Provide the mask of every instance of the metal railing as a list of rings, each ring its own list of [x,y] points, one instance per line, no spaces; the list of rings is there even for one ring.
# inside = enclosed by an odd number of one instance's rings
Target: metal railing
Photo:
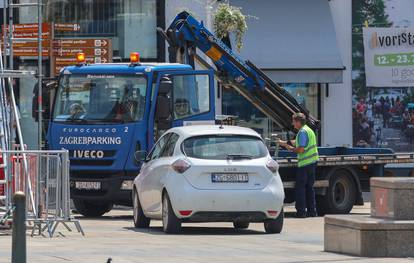
[[[72,231],[67,223],[73,223],[79,233],[84,234],[79,222],[71,216],[70,205],[69,164],[69,154],[67,150],[51,151],[17,150],[12,151],[2,151],[6,156],[8,171],[5,175],[6,185],[4,190],[6,198],[4,206],[0,211],[3,210],[3,218],[0,213],[0,224],[5,222],[13,209],[12,197],[15,192],[20,191],[24,192],[26,196],[32,196],[26,199],[27,222],[33,223],[32,235],[38,234],[43,236],[45,232],[52,238],[59,224],[62,224],[67,230]]]

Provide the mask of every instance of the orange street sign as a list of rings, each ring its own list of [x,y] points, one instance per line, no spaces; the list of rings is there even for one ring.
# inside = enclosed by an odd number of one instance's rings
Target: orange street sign
[[[108,49],[102,48],[90,48],[81,47],[77,48],[54,48],[52,53],[56,56],[74,56],[78,53],[85,53],[86,56],[97,57],[104,57],[108,59],[109,59],[110,55]]]
[[[55,39],[53,42],[53,46],[56,47],[106,47],[110,46],[111,39]]]
[[[25,48],[17,48],[13,49],[13,56],[38,56],[38,49],[36,48],[27,47]],[[42,51],[43,56],[49,56],[50,52],[49,53],[49,48],[43,48]]]

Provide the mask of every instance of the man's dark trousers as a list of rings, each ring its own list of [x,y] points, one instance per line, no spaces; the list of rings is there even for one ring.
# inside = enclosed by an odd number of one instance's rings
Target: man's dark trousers
[[[316,214],[316,209],[315,192],[313,187],[315,179],[316,167],[318,164],[315,163],[301,167],[297,167],[297,171],[295,189],[295,199],[296,203],[295,206],[297,211],[297,215],[304,216],[302,215],[315,216]]]

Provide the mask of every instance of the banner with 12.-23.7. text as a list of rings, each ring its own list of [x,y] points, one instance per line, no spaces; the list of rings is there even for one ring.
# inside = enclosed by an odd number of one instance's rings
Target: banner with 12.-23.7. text
[[[369,87],[409,87],[414,86],[414,28],[363,28],[364,51],[365,61],[366,85]]]

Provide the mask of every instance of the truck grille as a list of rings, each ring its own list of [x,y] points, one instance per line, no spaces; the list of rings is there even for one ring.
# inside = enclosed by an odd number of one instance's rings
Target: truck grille
[[[70,162],[71,165],[82,166],[110,166],[113,164],[114,160],[104,160],[88,159],[84,160],[80,159],[74,159],[70,160]]]

